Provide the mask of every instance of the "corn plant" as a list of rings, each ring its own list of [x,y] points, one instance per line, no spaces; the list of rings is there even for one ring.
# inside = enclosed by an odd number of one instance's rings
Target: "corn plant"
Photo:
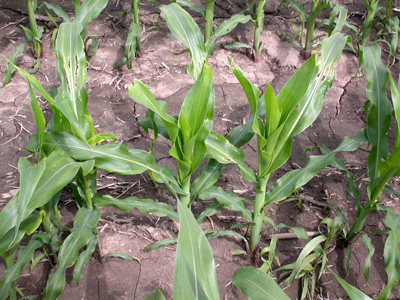
[[[128,69],[132,69],[132,63],[135,57],[140,57],[142,50],[141,43],[141,39],[140,28],[141,26],[139,18],[140,0],[132,0],[131,5],[131,10],[123,13],[122,19],[125,19],[128,14],[132,17],[132,22],[129,29],[129,33],[125,45],[124,58],[117,64],[117,68],[118,67],[125,63]]]
[[[251,223],[250,250],[254,257],[259,241],[263,223],[265,219],[264,211],[269,204],[283,200],[297,188],[308,182],[315,174],[329,163],[329,159],[311,158],[305,167],[301,170],[296,170],[284,176],[267,192],[266,188],[270,175],[289,159],[292,145],[292,138],[307,128],[317,117],[322,106],[324,97],[335,77],[335,68],[347,39],[347,37],[337,33],[323,43],[321,55],[321,60],[317,65],[316,55],[307,61],[283,88],[276,98],[270,84],[263,96],[258,89],[250,83],[239,68],[235,67],[233,71],[245,91],[251,110],[251,118],[248,123],[225,138],[215,133],[211,134],[206,143],[208,151],[210,157],[223,164],[235,163],[241,171],[243,178],[255,185],[256,195],[253,203],[254,209]],[[244,163],[244,155],[234,144],[241,146],[250,139],[255,132],[257,138],[258,162],[257,177]],[[212,188],[201,193],[199,197],[206,200],[215,198],[223,204],[222,199],[238,200],[218,188]],[[355,143],[350,139],[344,141],[336,151],[355,151]],[[237,140],[233,143],[228,142],[233,136]],[[265,117],[266,123],[262,122]]]
[[[38,11],[37,0],[25,0],[26,6],[27,4],[28,13],[30,24],[30,29],[23,26],[22,27],[24,31],[27,38],[28,44],[30,45],[33,55],[37,58],[41,57],[42,51],[42,44],[41,39],[44,29],[42,26],[38,26],[36,22],[35,16]]]
[[[254,5],[255,15],[253,21],[254,25],[254,29],[253,50],[253,58],[256,63],[258,60],[259,54],[263,47],[261,40],[260,42],[260,37],[263,30],[264,22],[264,15],[266,4],[269,2],[266,0],[260,0]]]
[[[189,50],[191,57],[191,62],[187,70],[188,73],[191,78],[196,79],[202,67],[204,62],[208,61],[208,57],[211,55],[215,48],[216,44],[218,38],[228,34],[240,23],[244,24],[250,20],[250,16],[246,16],[242,14],[233,15],[230,19],[223,21],[206,42],[203,41],[204,39],[199,28],[192,18],[182,7],[177,4],[169,4],[171,5],[159,7],[165,15],[167,24],[173,36],[182,42]]]
[[[347,17],[347,9],[346,9],[340,5],[328,0],[321,0],[323,1],[315,0],[311,1],[311,7],[308,13],[302,3],[296,0],[283,0],[277,9],[278,11],[284,3],[289,2],[297,13],[299,14],[301,22],[301,29],[297,29],[297,33],[292,38],[292,40],[300,40],[300,45],[304,44],[302,51],[302,55],[304,59],[308,59],[311,55],[314,46],[313,45],[315,41],[324,36],[324,35],[315,36],[316,29],[323,25],[328,25],[328,30],[327,37],[337,32],[341,32],[344,26],[348,27],[353,30],[357,29],[353,26],[352,26],[346,21]],[[316,19],[320,12],[327,7],[331,7],[332,11],[328,20],[323,20],[317,27]],[[303,42],[302,34],[305,28],[307,28],[305,37]],[[349,42],[349,45],[352,49],[352,46]]]
[[[335,217],[334,219],[326,218],[321,221],[319,227],[320,235],[312,239],[308,237],[304,229],[296,230],[295,232],[299,239],[303,239],[308,241],[300,253],[295,263],[289,264],[276,269],[275,272],[284,271],[283,275],[288,277],[280,284],[292,284],[296,279],[300,279],[301,294],[300,299],[304,300],[307,296],[311,299],[314,299],[314,296],[317,282],[328,267],[328,258],[327,253],[331,252],[336,247],[335,238],[343,236],[345,233],[346,222],[340,217]],[[327,233],[322,233],[324,231]]]

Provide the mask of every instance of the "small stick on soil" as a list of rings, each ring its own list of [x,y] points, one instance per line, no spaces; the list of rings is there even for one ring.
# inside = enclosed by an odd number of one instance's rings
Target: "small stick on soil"
[[[311,197],[306,195],[302,195],[300,196],[301,200],[311,203],[317,206],[319,206],[324,208],[329,207],[329,204],[324,203],[314,200],[313,197]]]
[[[10,26],[14,25],[18,25],[26,19],[26,17],[25,17],[20,20],[16,22],[9,23],[6,25],[0,28],[0,30],[2,30]]]

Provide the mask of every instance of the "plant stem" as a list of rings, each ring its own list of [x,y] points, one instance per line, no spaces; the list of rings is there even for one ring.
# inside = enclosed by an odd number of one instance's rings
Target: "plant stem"
[[[261,44],[260,37],[263,30],[264,22],[264,14],[265,6],[267,2],[267,0],[259,0],[257,5],[256,12],[255,28],[254,33],[253,54],[253,58],[255,62],[257,62]]]
[[[185,195],[181,195],[180,199],[185,206],[190,207],[191,202],[190,191],[190,182],[191,178],[189,175],[186,179],[185,178],[181,184],[182,188],[187,194]]]
[[[205,13],[204,17],[205,21],[204,40],[205,43],[207,43],[213,33],[213,28],[214,10],[215,0],[206,0]]]
[[[260,239],[260,235],[264,218],[264,209],[266,189],[267,184],[269,176],[259,179],[259,180],[256,186],[256,192],[254,208],[253,219],[250,240],[250,251],[254,254]]]
[[[74,12],[75,16],[76,16],[80,9],[80,0],[73,0],[74,8]]]
[[[368,7],[367,8],[367,16],[364,23],[363,22],[362,31],[362,37],[361,44],[362,46],[366,46],[369,40],[370,35],[371,33],[371,29],[373,25],[373,21],[375,16],[377,12],[377,5],[379,1],[377,0],[373,0],[371,1],[365,1]]]
[[[90,193],[90,189],[88,185],[86,177],[82,174],[82,179],[84,187],[85,198],[87,205],[89,209],[93,210],[92,198]]]
[[[139,25],[140,27],[139,13],[140,1],[138,0],[133,0],[131,6],[132,12],[133,10],[134,19],[134,23]],[[142,50],[141,43],[141,39],[140,32],[139,34],[136,38],[136,54],[139,58],[141,56]]]
[[[24,2],[26,2],[28,10],[28,14],[30,23],[31,31],[33,35],[34,39],[32,47],[32,51],[35,57],[37,57],[37,58],[41,56],[41,43],[39,37],[37,25],[35,17],[35,11],[33,5],[33,1],[31,0],[27,0]]]
[[[380,196],[388,181],[395,176],[396,172],[398,172],[398,168],[395,168],[388,172],[377,182],[370,198],[368,201],[358,214],[355,222],[350,230],[347,238],[347,242],[350,243],[357,237],[363,226],[368,215],[374,208],[375,203],[379,200]]]

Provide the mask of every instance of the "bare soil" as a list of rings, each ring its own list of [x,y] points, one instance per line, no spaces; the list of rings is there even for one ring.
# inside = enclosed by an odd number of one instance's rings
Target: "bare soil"
[[[129,0],[110,1],[105,11],[88,26],[88,36],[95,36],[99,42],[99,49],[88,71],[89,107],[98,132],[110,132],[131,148],[150,150],[151,140],[140,127],[138,120],[144,117],[145,109],[130,99],[127,89],[137,78],[146,84],[157,99],[168,102],[170,114],[177,114],[185,96],[193,82],[185,72],[190,60],[188,52],[177,54],[183,45],[170,34],[157,6],[169,2],[165,0],[155,3],[143,1],[140,13],[142,25],[143,55],[136,59],[130,71],[124,66],[118,69],[113,67],[123,58],[124,45],[129,29],[129,20],[117,24],[124,10],[129,10]],[[67,274],[67,285],[60,299],[107,299],[144,299],[146,294],[161,286],[167,299],[172,299],[175,246],[164,247],[149,253],[143,249],[162,238],[177,237],[177,226],[173,222],[135,211],[122,212],[106,207],[99,224],[100,242],[99,249],[84,269],[84,275],[78,287],[73,283],[72,272]],[[277,93],[304,62],[300,56],[301,49],[291,42],[282,40],[279,35],[293,32],[292,23],[297,21],[289,8],[284,7],[277,17],[272,13],[278,2],[270,1],[265,17],[265,27],[261,38],[265,46],[258,63],[254,63],[245,51],[228,51],[217,47],[209,62],[213,69],[216,98],[214,130],[225,135],[234,127],[243,123],[249,113],[249,107],[240,86],[227,66],[229,56],[240,66],[251,81],[263,91],[269,82]],[[361,72],[356,79],[358,60],[353,53],[346,51],[339,63],[337,77],[327,97],[321,114],[312,126],[294,139],[292,157],[274,176],[272,182],[287,172],[304,165],[308,154],[303,153],[307,147],[323,145],[331,149],[336,148],[344,137],[354,135],[365,126],[364,109],[366,81]],[[27,83],[16,74],[10,83],[0,90],[0,206],[4,206],[18,190],[19,178],[16,166],[19,158],[28,154],[24,149],[30,133],[36,132],[29,104]],[[363,279],[362,270],[367,251],[360,238],[353,244],[350,273],[346,275],[344,269],[344,249],[337,248],[328,255],[330,268],[374,299],[378,295],[387,280],[383,260],[384,237],[372,233],[384,229],[383,216],[378,213],[371,213],[363,230],[369,234],[376,249],[368,283]],[[351,225],[355,215],[354,202],[346,191],[344,174],[328,167],[301,190],[301,194],[323,203],[340,207],[345,213]],[[220,238],[211,241],[217,268],[221,299],[246,299],[230,281],[238,267],[252,265],[249,257],[232,255],[231,250],[242,249],[243,245],[234,238]],[[123,198],[131,195],[173,203],[161,196],[160,187],[155,187],[147,175],[121,176],[100,171],[98,187],[101,193]],[[29,26],[25,2],[4,0],[0,4],[0,54],[9,58],[16,46],[26,40],[19,25]],[[285,202],[268,208],[267,213],[275,222],[315,231],[323,217],[335,217],[335,212],[307,203]],[[55,57],[50,51],[52,25],[48,22],[40,22],[50,30],[43,37],[43,56],[39,71],[34,75],[45,88],[56,86]],[[38,293],[43,289],[50,267],[46,262],[39,264],[31,274],[26,273],[18,282],[27,295]],[[252,199],[255,190],[240,178],[240,174],[233,166],[224,170],[218,184],[225,189],[233,188],[237,192]],[[353,153],[347,153],[340,156],[356,175],[357,184],[365,187],[367,149],[364,147]],[[316,299],[346,299],[345,293],[328,271],[319,279]],[[277,253],[282,264],[294,262],[306,242],[293,239],[279,241]],[[227,229],[240,221],[240,216],[227,210],[223,210],[203,224],[204,228]],[[215,12],[217,24],[245,8],[241,1],[229,0],[217,1]],[[76,208],[70,191],[64,190],[61,212],[64,221],[71,225]],[[235,40],[250,44],[252,40],[251,24],[241,25],[221,41]],[[365,10],[363,1],[345,1],[341,3],[354,13],[349,19],[358,25]],[[156,154],[161,163],[173,167],[174,163],[168,154],[169,144],[161,139],[156,146]],[[248,165],[255,169],[257,164],[256,144],[254,140],[244,148]],[[24,52],[18,59],[20,67],[29,70],[34,60],[27,46]],[[104,255],[113,252],[122,252],[136,257],[140,263],[112,258],[102,259]],[[395,199],[383,197],[382,202],[400,214],[400,209]],[[285,290],[292,300],[298,298],[298,286],[294,285]],[[56,1],[66,10],[72,14],[72,1]],[[391,299],[400,299],[400,287],[394,287]],[[6,60],[0,59],[0,73],[5,72]],[[48,106],[42,101],[41,108],[49,116]],[[204,203],[194,205],[195,212],[200,210]],[[399,191],[399,180],[392,184]],[[202,26],[201,17],[194,18]],[[4,270],[4,265],[0,265],[0,275]],[[266,235],[261,241],[267,244]]]

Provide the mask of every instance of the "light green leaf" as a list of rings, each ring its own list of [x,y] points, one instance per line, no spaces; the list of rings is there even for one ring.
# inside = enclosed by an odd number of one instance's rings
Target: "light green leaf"
[[[86,208],[81,208],[77,213],[74,220],[74,225],[71,230],[71,234],[66,238],[61,247],[58,256],[58,263],[55,269],[50,273],[45,290],[45,300],[49,300],[56,299],[62,292],[65,286],[65,269],[72,266],[76,263],[80,249],[81,249],[89,244],[96,229],[97,224],[100,218],[100,210],[96,209],[92,211]]]
[[[159,248],[159,247],[166,246],[174,244],[178,243],[177,242],[177,238],[168,238],[158,241],[151,245],[145,248],[146,253],[147,252],[150,252],[155,250]]]
[[[79,282],[83,274],[83,268],[85,264],[89,261],[90,257],[93,253],[95,250],[98,243],[98,236],[94,234],[93,234],[88,244],[86,249],[81,253],[80,253],[77,261],[74,268],[73,277],[74,281],[76,285],[79,285]]]
[[[174,299],[213,300],[219,300],[219,296],[215,265],[212,253],[211,248],[204,234],[189,209],[178,200],[178,208],[180,223],[180,229],[178,239],[178,244],[176,254],[174,276]]]
[[[296,189],[302,186],[315,177],[316,174],[332,162],[336,154],[340,152],[351,152],[356,150],[363,142],[367,142],[367,138],[364,130],[362,130],[354,137],[345,137],[337,149],[320,156],[310,156],[307,161],[306,165],[302,169],[298,169],[291,171],[280,178],[268,192],[265,201],[266,205],[280,201],[292,194]]]
[[[210,56],[214,50],[216,45],[216,42],[218,38],[228,34],[234,29],[236,28],[239,23],[244,24],[250,21],[251,20],[251,16],[250,15],[238,14],[233,14],[229,19],[222,22],[214,32],[210,38],[206,45],[207,51],[207,55]]]
[[[252,216],[251,212],[244,207],[243,198],[237,196],[232,192],[224,192],[221,188],[217,187],[211,187],[206,190],[199,193],[198,197],[203,200],[210,200],[214,198],[222,205],[230,210],[237,211],[241,211],[243,218],[249,222],[252,222]]]
[[[151,93],[148,89],[141,81],[135,80],[134,82],[134,86],[128,88],[130,97],[136,102],[143,105],[150,110],[159,115],[162,121],[169,136],[170,141],[173,143],[175,142],[178,132],[178,127],[176,119],[167,114],[167,103],[160,101],[156,101]]]
[[[132,63],[134,60],[136,56],[137,46],[137,42],[138,36],[140,39],[140,24],[135,24],[137,23],[132,22],[130,26],[129,32],[128,36],[126,40],[125,47],[124,55],[126,60],[126,65],[128,69],[132,69]]]
[[[351,300],[372,300],[372,299],[363,293],[361,291],[350,285],[345,281],[338,276],[332,271],[329,268],[329,270],[334,276],[335,277],[346,292],[348,296],[349,296]]]
[[[61,150],[56,150],[46,159],[46,167],[32,195],[21,219],[22,221],[29,216],[35,209],[43,206],[59,191],[72,181],[80,167],[80,165],[74,161]],[[0,214],[0,239],[12,228],[16,226],[16,218],[18,207],[18,193],[5,207]]]
[[[388,280],[387,284],[377,298],[377,300],[384,300],[389,298],[391,290],[396,286],[400,279],[400,251],[399,247],[400,243],[400,216],[396,215],[391,209],[386,209],[387,213],[385,220],[385,224],[390,230],[385,245],[384,250],[385,270],[388,276]]]
[[[45,126],[46,128],[46,122],[37,100],[32,88],[31,84],[29,84],[29,89],[30,105],[32,110],[35,123],[37,127],[38,133],[38,148],[37,152],[39,152],[39,156],[38,160],[40,161],[43,157],[43,152],[42,148],[44,136]]]
[[[199,7],[189,0],[176,0],[176,3],[183,7],[187,7],[190,10],[194,12],[198,13],[203,17],[204,17],[204,13],[202,9],[199,8]]]
[[[165,15],[168,27],[174,37],[183,42],[190,52],[192,60],[187,70],[188,74],[192,78],[196,80],[201,71],[204,63],[206,61],[207,55],[206,49],[201,32],[199,28],[192,18],[182,7],[175,3],[168,5],[164,5],[160,7],[161,10]]]
[[[63,19],[64,22],[69,22],[70,20],[69,16],[68,15],[59,5],[52,3],[48,3],[44,1],[42,1],[41,3],[41,7],[42,5],[49,9],[53,10],[55,14],[59,17]]]
[[[241,267],[235,274],[231,282],[240,289],[246,297],[247,296],[251,300],[290,300],[290,299],[279,286],[274,280],[271,276],[257,269],[249,267]]]
[[[379,176],[379,170],[378,166],[380,161],[386,159],[388,155],[388,145],[386,135],[390,125],[392,109],[389,101],[386,96],[389,78],[389,73],[386,67],[382,64],[380,47],[376,44],[373,44],[368,47],[362,47],[363,64],[365,75],[368,81],[367,88],[367,96],[370,101],[371,107],[367,113],[367,135],[372,148],[368,157],[368,172],[371,182],[371,186],[374,187],[375,181]]]
[[[291,283],[296,279],[298,275],[303,269],[306,264],[307,266],[309,262],[307,260],[308,255],[319,247],[320,247],[320,243],[324,242],[327,238],[326,236],[321,235],[314,238],[310,241],[308,242],[299,255],[293,267],[293,270],[291,274],[287,280]],[[314,260],[316,258],[311,256],[310,257],[310,261]]]
[[[147,295],[145,299],[146,300],[166,300],[166,299],[162,293],[162,289],[158,287],[155,292],[152,292]]]
[[[95,160],[95,166],[106,171],[126,175],[139,174],[146,171],[151,171],[154,176],[157,176],[157,181],[165,184],[171,188],[171,191],[184,194],[173,176],[172,171],[166,167],[161,166],[156,163],[153,155],[143,150],[129,149],[123,144],[117,143],[93,147],[73,136],[67,133],[52,133],[46,132],[43,146],[45,151],[50,151],[56,147],[60,147],[73,158],[80,161]]]
[[[69,122],[73,129],[75,134],[83,140],[86,140],[91,137],[90,127],[85,116],[91,116],[87,107],[88,96],[84,86],[87,80],[86,59],[84,48],[84,43],[80,35],[83,26],[77,22],[61,24],[57,37],[55,50],[57,58],[57,74],[61,82],[54,106],[61,112]],[[66,131],[63,117],[54,116],[54,131]]]
[[[16,262],[9,268],[4,272],[3,277],[4,278],[0,283],[0,300],[6,300],[14,288],[14,282],[21,276],[23,268],[28,265],[33,258],[35,253],[35,250],[42,246],[42,242],[37,239],[31,239],[28,245],[22,248],[18,254]]]
[[[368,248],[368,254],[365,260],[363,268],[363,274],[366,281],[368,281],[371,264],[371,260],[373,255],[375,251],[375,248],[371,242],[371,240],[366,234],[362,234],[363,241],[364,245]]]
[[[216,160],[220,163],[225,164],[236,164],[240,170],[244,179],[250,182],[256,182],[256,178],[253,170],[249,169],[246,164],[244,160],[244,153],[233,145],[224,137],[214,132],[211,132],[206,141],[207,151],[207,156]]]
[[[131,210],[135,208],[145,214],[150,213],[156,216],[163,217],[168,217],[172,220],[179,220],[178,214],[168,205],[164,203],[155,201],[150,199],[141,199],[134,197],[130,197],[123,199],[117,199],[110,196],[103,196],[95,195],[92,200],[95,205],[99,207],[113,206],[123,211]]]
[[[85,0],[81,5],[75,16],[74,22],[78,22],[82,24],[83,31],[84,30],[86,30],[87,25],[93,20],[97,18],[104,9],[106,6],[108,2],[108,0]]]
[[[9,61],[6,68],[4,72],[3,82],[1,87],[5,86],[7,84],[11,81],[12,75],[15,71],[16,70],[14,66],[14,65],[18,64],[17,63],[16,59],[18,55],[22,54],[26,43],[22,43],[16,47],[12,55],[10,56]]]
[[[46,168],[46,162],[47,161],[43,160],[36,165],[32,165],[26,158],[20,158],[18,165],[18,170],[20,174],[20,189],[17,195],[17,207],[15,225],[15,231],[17,234],[19,227],[23,220],[24,216],[27,216],[26,211],[29,203],[31,199]]]

